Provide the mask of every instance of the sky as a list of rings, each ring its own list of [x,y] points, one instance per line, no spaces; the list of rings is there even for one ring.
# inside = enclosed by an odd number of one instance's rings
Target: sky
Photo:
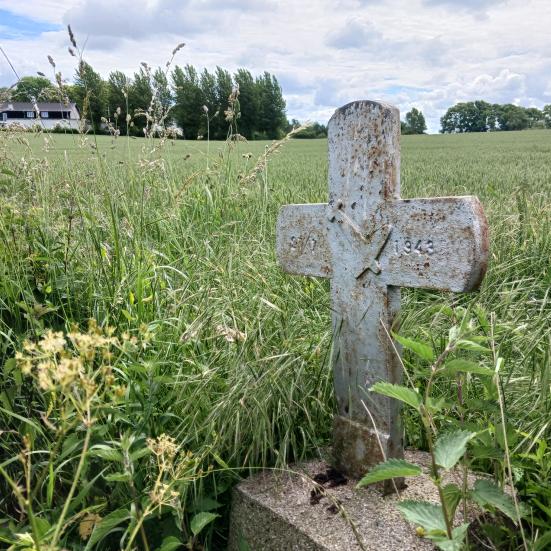
[[[243,66],[256,75],[266,70],[276,75],[284,91],[288,118],[326,123],[336,108],[356,99],[384,100],[398,106],[403,117],[413,106],[424,111],[430,133],[439,131],[439,118],[456,102],[482,99],[491,102],[540,107],[551,103],[551,0],[137,0],[0,0],[0,44],[20,76],[35,75],[38,71],[53,75],[46,56],[51,55],[65,79],[72,80],[77,60],[68,54],[69,41],[66,26],[70,24],[87,61],[105,78],[115,68],[133,75],[142,61],[154,66],[164,66],[176,44],[186,43],[174,62],[212,70],[218,65],[231,71]],[[13,84],[16,78],[6,59],[0,55],[0,86]]]

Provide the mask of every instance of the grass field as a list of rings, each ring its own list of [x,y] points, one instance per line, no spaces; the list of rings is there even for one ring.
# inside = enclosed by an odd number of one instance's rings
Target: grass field
[[[149,490],[147,457],[122,461],[149,438],[167,433],[198,460],[192,476],[182,477],[176,489],[183,499],[172,515],[159,508],[144,523],[151,544],[163,535],[185,533],[191,542],[203,541],[213,550],[223,541],[230,489],[244,469],[278,465],[315,453],[328,442],[333,406],[329,355],[331,342],[328,281],[283,275],[275,261],[275,220],[281,204],[325,201],[327,197],[327,141],[292,140],[270,157],[266,169],[253,170],[269,143],[166,142],[134,140],[55,135],[31,135],[0,136],[0,356],[0,420],[6,431],[0,434],[0,463],[22,484],[14,458],[22,448],[21,434],[30,431],[34,453],[30,476],[46,531],[57,522],[83,449],[84,430],[76,426],[63,435],[43,421],[46,410],[52,425],[61,423],[51,399],[18,374],[11,359],[27,339],[36,340],[48,328],[67,332],[74,323],[83,328],[90,317],[144,343],[119,356],[113,367],[122,399],[107,405],[91,433],[88,448],[114,450],[110,458],[99,452],[84,464],[76,492],[81,498],[64,516],[75,519],[58,538],[67,548],[75,548],[82,515],[106,515],[115,510],[130,510]],[[495,341],[504,360],[502,377],[506,408],[517,454],[541,452],[540,467],[514,471],[534,511],[529,534],[534,539],[546,531],[551,520],[551,451],[545,447],[551,438],[551,131],[528,131],[448,136],[406,136],[402,138],[402,197],[478,195],[489,218],[491,247],[489,269],[480,291],[466,296],[404,289],[401,333],[439,344],[445,325],[435,312],[444,305],[479,305],[499,327]],[[0,484],[0,534],[24,533],[25,520],[4,480]],[[196,537],[186,526],[196,512],[215,512],[221,516]],[[409,445],[422,445],[414,418],[407,419]],[[116,549],[122,532],[105,538],[98,548]],[[104,478],[119,472],[132,473],[133,483],[125,476]],[[43,450],[62,450],[60,459]],[[533,485],[542,488],[534,504]],[[131,513],[118,526],[131,523]]]

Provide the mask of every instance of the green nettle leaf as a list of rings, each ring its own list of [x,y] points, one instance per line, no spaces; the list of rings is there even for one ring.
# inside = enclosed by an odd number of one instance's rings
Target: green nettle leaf
[[[470,524],[465,523],[457,527],[452,530],[452,539],[448,539],[447,537],[437,536],[434,537],[426,536],[433,540],[436,546],[443,551],[463,551],[464,549],[465,539],[469,525]]]
[[[503,460],[503,451],[498,448],[494,446],[480,445],[476,445],[471,447],[471,456],[476,459],[484,459]]]
[[[1,377],[2,375],[2,380],[4,381],[8,380],[6,376],[16,369],[17,365],[15,358],[8,358],[4,363],[3,369],[1,374],[0,372]]]
[[[117,450],[109,446],[102,444],[97,444],[90,449],[90,456],[99,457],[102,459],[109,461],[113,461],[123,463],[123,457],[121,453]]]
[[[145,446],[129,454],[132,461],[136,461],[150,454],[151,454],[151,450],[147,447]]]
[[[449,343],[453,343],[459,338],[460,332],[460,328],[457,326],[452,326],[449,330],[448,339]]]
[[[444,486],[442,490],[446,507],[450,517],[453,518],[455,514],[456,509],[461,499],[462,495],[461,489],[455,484],[451,483]]]
[[[210,511],[222,507],[223,505],[215,500],[208,496],[199,497],[193,504],[189,509],[193,512],[199,512]]]
[[[456,430],[444,434],[439,437],[436,442],[434,451],[435,461],[438,465],[445,469],[449,469],[453,468],[466,451],[467,443],[477,434],[473,432],[462,430]]]
[[[459,339],[456,344],[456,349],[466,350],[484,353],[491,353],[491,349],[487,348],[472,340],[464,339]]]
[[[462,540],[467,536],[467,532],[469,527],[469,523],[464,523],[460,525],[459,526],[452,529],[452,538]]]
[[[178,548],[184,545],[177,537],[173,536],[168,536],[163,539],[161,545],[158,549],[158,551],[173,551]]]
[[[422,527],[427,531],[434,531],[441,532],[445,535],[446,531],[446,527],[442,509],[440,505],[422,501],[404,500],[397,504],[398,508],[406,519],[410,522]]]
[[[130,511],[124,508],[120,508],[110,513],[106,516],[97,524],[96,524],[85,549],[90,549],[94,544],[98,542],[106,536],[121,523],[131,518]]]
[[[421,406],[421,398],[419,394],[413,390],[403,386],[385,382],[378,382],[369,389],[371,391],[399,400],[417,409]]]
[[[488,506],[497,509],[514,521],[518,521],[513,499],[500,488],[492,482],[488,480],[477,480],[471,493],[471,497],[482,507],[487,508]],[[521,516],[525,512],[521,509]]]
[[[495,428],[495,439],[497,443],[502,450],[506,449],[506,447],[514,447],[517,442],[519,438],[519,434],[513,425],[509,423],[505,423],[505,431],[502,423],[496,423]]]
[[[427,399],[426,406],[430,411],[434,412],[438,412],[443,409],[453,407],[454,404],[452,404],[443,397],[434,398],[429,396]]]
[[[420,467],[405,460],[393,458],[375,466],[371,471],[360,480],[356,487],[360,488],[373,483],[391,479],[393,478],[417,476],[421,474],[422,471]]]
[[[464,546],[464,540],[448,539],[442,539],[440,540],[434,541],[435,545],[442,551],[464,551],[465,547]]]
[[[474,362],[463,359],[455,359],[445,363],[442,369],[438,371],[438,375],[454,375],[458,373],[471,373],[490,377],[494,375],[494,371],[478,364]]]
[[[196,536],[210,523],[216,518],[221,515],[209,512],[200,512],[193,517],[191,521],[190,526],[192,533]]]
[[[51,526],[49,522],[45,519],[44,518],[36,517],[35,519],[35,523],[37,530],[38,533],[41,538],[50,530]]]
[[[105,480],[112,482],[128,482],[132,479],[130,473],[126,472],[123,473],[119,472],[118,473],[114,473],[104,476]]]
[[[434,359],[434,352],[431,346],[425,343],[418,341],[413,340],[393,333],[393,338],[397,341],[405,348],[411,351],[423,359],[432,362]]]

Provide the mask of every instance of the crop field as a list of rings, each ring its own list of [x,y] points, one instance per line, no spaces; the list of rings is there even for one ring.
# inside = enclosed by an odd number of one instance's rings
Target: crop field
[[[55,544],[70,549],[161,549],[161,541],[181,541],[193,548],[222,549],[226,539],[231,487],[250,471],[266,466],[279,468],[298,459],[319,455],[329,443],[332,413],[331,334],[328,281],[283,274],[275,259],[275,221],[282,204],[327,201],[327,140],[289,140],[273,150],[272,142],[201,142],[4,133],[0,137],[0,367],[0,467],[7,477],[0,477],[0,541],[13,544],[26,534],[46,534]],[[484,398],[485,386],[473,377],[467,391],[472,419],[486,419],[488,455],[479,466],[502,480],[506,475],[504,449],[510,454],[515,485],[531,512],[524,524],[528,544],[551,530],[551,130],[402,138],[402,197],[478,195],[489,219],[491,249],[488,272],[480,291],[465,295],[403,289],[400,334],[432,344],[438,351],[451,325],[446,313],[468,307],[482,319],[494,355],[483,360],[491,368],[500,356],[500,381],[507,418],[508,443],[500,442],[499,415],[476,404]],[[66,380],[56,378],[49,367],[71,357],[75,348],[85,352],[81,366]],[[407,446],[426,447],[415,416],[406,411]],[[523,548],[517,529],[505,526],[495,537],[507,542],[501,549]],[[405,353],[406,366],[422,371],[422,360]],[[46,350],[31,344],[42,340],[51,344],[48,358],[38,357]],[[456,390],[442,386],[440,393],[453,402]],[[32,497],[33,510],[23,513],[24,494]]]

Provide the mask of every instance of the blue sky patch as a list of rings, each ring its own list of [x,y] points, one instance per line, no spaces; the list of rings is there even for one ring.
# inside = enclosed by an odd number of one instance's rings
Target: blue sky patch
[[[61,30],[62,26],[46,22],[38,21],[24,16],[16,15],[6,10],[0,9],[0,39],[14,40],[39,36],[44,32]]]

